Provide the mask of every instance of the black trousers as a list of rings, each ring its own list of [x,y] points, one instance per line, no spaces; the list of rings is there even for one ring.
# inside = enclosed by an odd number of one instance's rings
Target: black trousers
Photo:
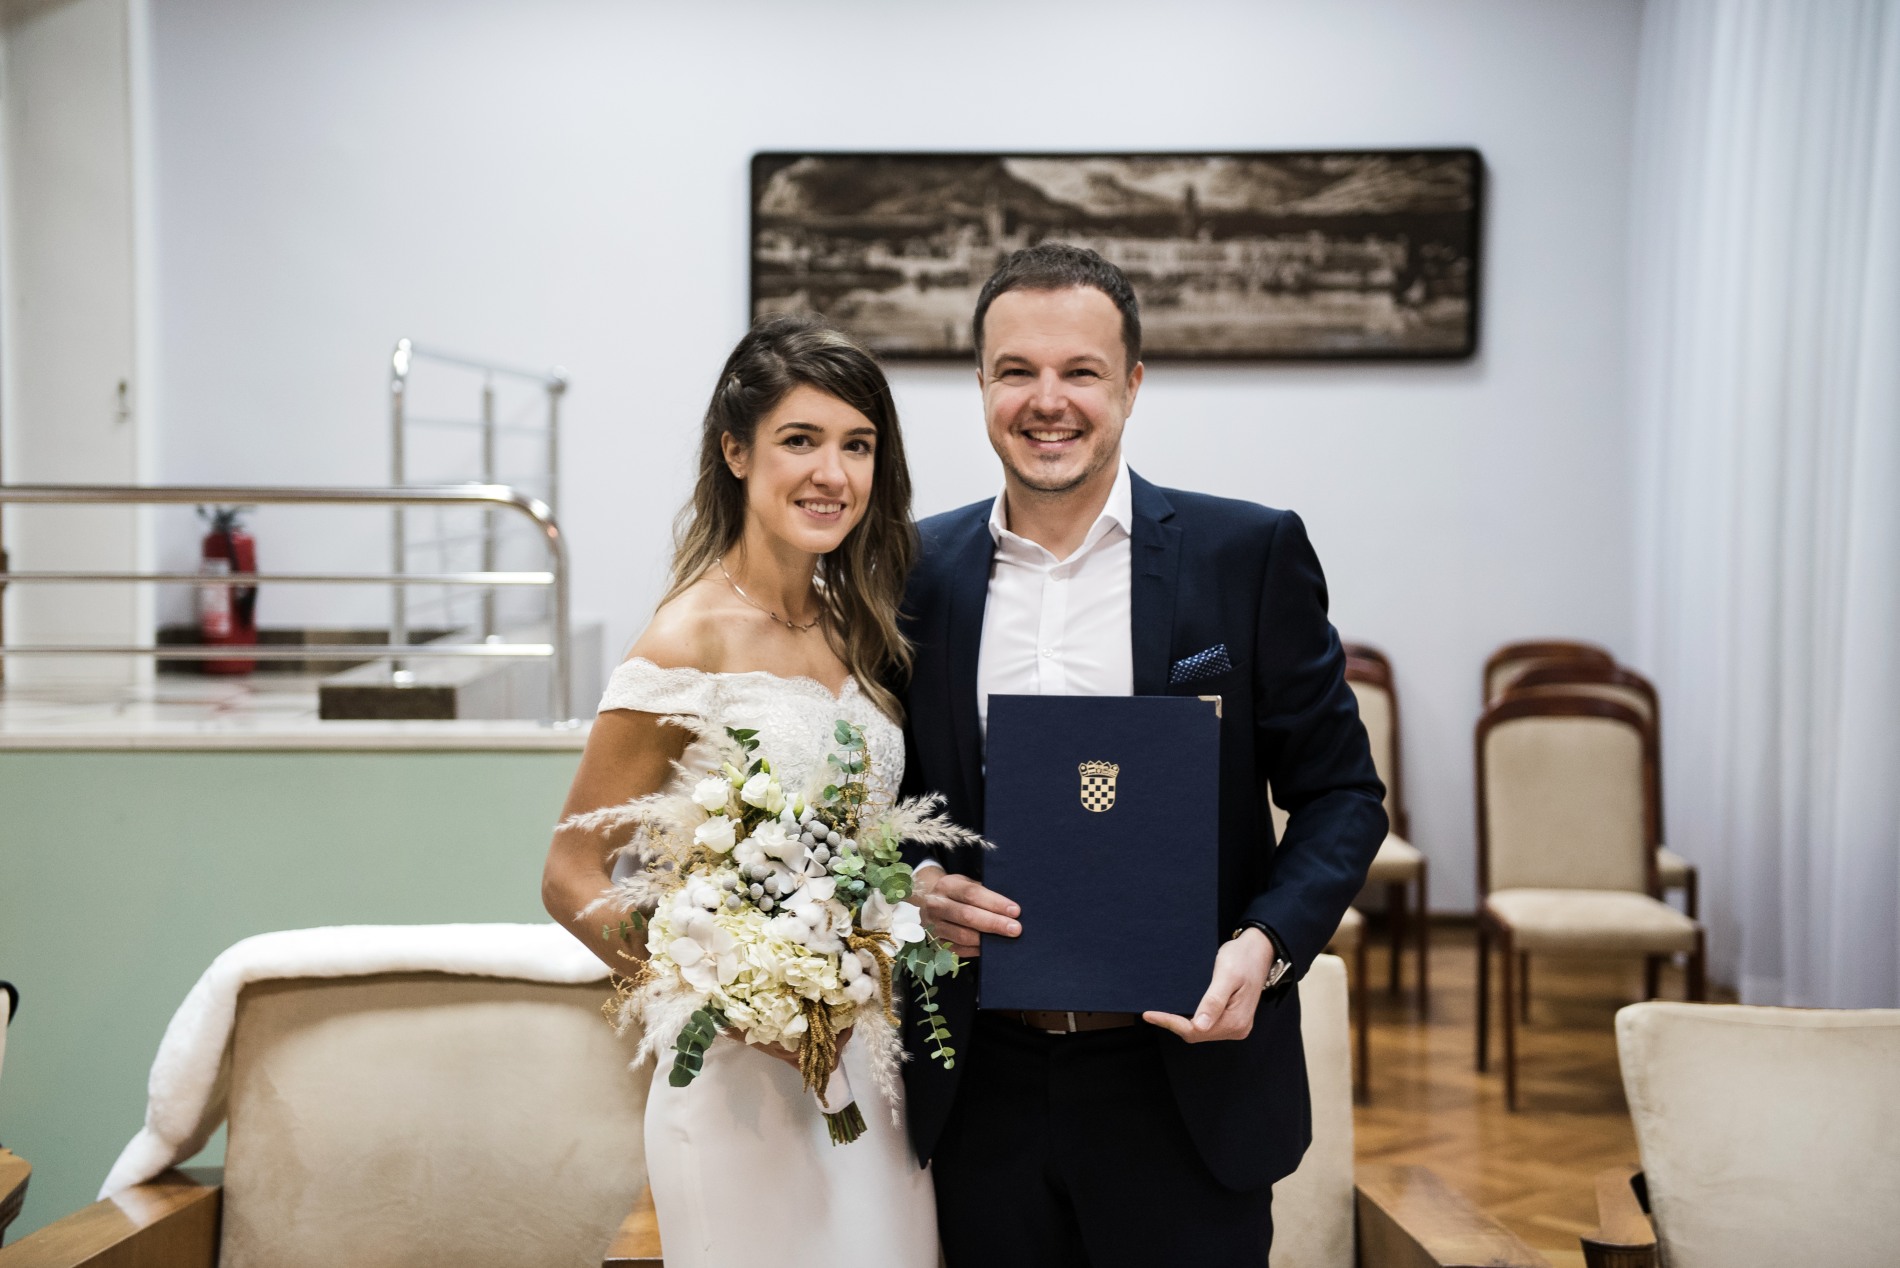
[[[1075,1034],[1047,1035],[1001,1018],[979,1014],[974,1036],[959,1055],[967,1063],[948,1125],[932,1160],[942,1242],[948,1268],[1153,1268],[1159,1265],[1192,1265],[1196,1268],[1265,1268],[1271,1237],[1271,1187],[1242,1192],[1225,1189],[1209,1174],[1179,1115],[1160,1054],[1161,1033],[1146,1025]]]

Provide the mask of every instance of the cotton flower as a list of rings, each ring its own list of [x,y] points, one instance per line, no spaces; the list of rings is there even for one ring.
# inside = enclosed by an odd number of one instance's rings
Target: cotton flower
[[[708,819],[695,830],[694,842],[719,853],[724,853],[734,849],[736,838],[733,820],[722,815],[716,815]]]
[[[740,798],[745,803],[765,810],[776,815],[783,809],[785,798],[784,790],[776,778],[769,771],[762,771],[749,778],[740,790]]]
[[[730,782],[723,777],[712,776],[696,782],[691,796],[694,802],[710,813],[722,812],[727,809],[731,790]]]

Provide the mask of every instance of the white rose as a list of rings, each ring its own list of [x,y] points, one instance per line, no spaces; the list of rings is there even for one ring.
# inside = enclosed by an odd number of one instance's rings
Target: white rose
[[[726,809],[731,788],[729,781],[722,776],[714,776],[700,780],[693,789],[692,798],[696,803],[709,812],[719,812]]]
[[[695,842],[717,852],[723,853],[733,849],[736,837],[733,821],[721,814],[710,818],[696,829],[694,836]]]
[[[750,805],[764,809],[773,814],[778,814],[784,807],[784,791],[778,781],[770,772],[762,771],[748,779],[740,791],[741,800]]]

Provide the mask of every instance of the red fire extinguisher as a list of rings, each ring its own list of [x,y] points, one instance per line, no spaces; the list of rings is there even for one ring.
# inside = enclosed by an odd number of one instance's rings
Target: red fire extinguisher
[[[214,584],[198,587],[200,640],[206,646],[255,646],[257,642],[256,611],[257,587]],[[257,572],[255,538],[240,525],[240,507],[198,507],[198,514],[210,527],[202,542],[200,574],[218,577]],[[253,671],[257,663],[250,659],[219,659],[200,662],[206,674],[245,674]]]

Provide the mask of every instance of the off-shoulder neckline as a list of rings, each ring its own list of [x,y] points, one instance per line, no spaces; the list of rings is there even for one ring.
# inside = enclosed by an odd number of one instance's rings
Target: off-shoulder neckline
[[[841,689],[835,692],[819,679],[805,675],[784,675],[765,670],[733,671],[710,671],[691,666],[662,666],[641,656],[631,656],[613,671],[617,674],[628,666],[638,664],[661,673],[690,675],[708,678],[763,678],[801,688],[807,688],[821,694],[833,704],[841,704],[860,693],[861,689],[854,675],[848,674]]]

